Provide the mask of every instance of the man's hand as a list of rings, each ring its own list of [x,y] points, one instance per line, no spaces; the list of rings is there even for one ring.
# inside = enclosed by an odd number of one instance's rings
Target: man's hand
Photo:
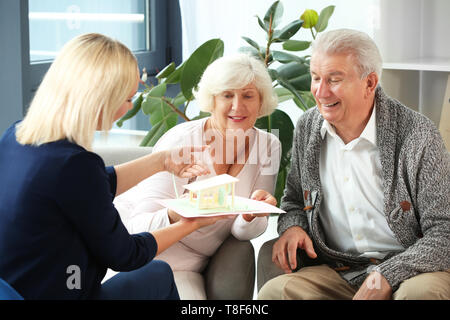
[[[206,165],[205,165],[200,161],[195,159],[194,154],[196,153],[203,152],[209,146],[188,146],[190,147],[185,147],[164,151],[164,156],[163,160],[164,170],[172,173],[182,178],[190,178],[203,175],[209,174],[210,172]]]
[[[276,198],[274,197],[268,192],[264,190],[260,189],[258,189],[253,192],[250,198],[254,200],[261,201],[262,201],[271,205],[276,206],[277,202]],[[255,217],[262,217],[267,216],[270,214],[268,213],[263,213],[259,214],[243,214],[242,216],[247,222],[251,222]]]
[[[389,283],[386,279],[381,273],[375,271],[370,273],[353,298],[353,300],[388,300],[392,298],[392,289]]]
[[[305,250],[308,256],[313,259],[317,257],[317,255],[314,250],[312,242],[310,238],[307,234],[302,228],[297,226],[293,226],[286,230],[279,239],[275,243],[273,247],[272,257],[272,261],[280,268],[286,273],[291,273],[297,266],[297,261],[296,257],[297,247]]]

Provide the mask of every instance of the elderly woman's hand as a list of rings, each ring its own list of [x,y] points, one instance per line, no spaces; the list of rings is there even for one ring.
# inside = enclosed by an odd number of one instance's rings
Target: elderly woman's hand
[[[206,165],[200,161],[195,159],[194,154],[199,152],[203,152],[209,146],[186,146],[188,147],[177,148],[165,151],[164,152],[164,161],[163,159],[164,170],[172,173],[182,178],[190,178],[203,175],[209,174],[210,172]]]
[[[261,201],[263,201],[271,205],[276,206],[277,202],[275,198],[268,192],[264,190],[259,189],[259,190],[254,191],[252,195],[251,194],[251,199]],[[267,216],[270,214],[268,213],[263,213],[261,214],[244,214],[242,215],[244,219],[248,222],[250,222],[256,217],[262,217]]]

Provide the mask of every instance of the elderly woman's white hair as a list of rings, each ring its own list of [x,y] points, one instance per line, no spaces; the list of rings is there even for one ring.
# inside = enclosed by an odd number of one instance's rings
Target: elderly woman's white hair
[[[237,54],[229,56],[223,57],[216,60],[208,66],[203,75],[194,94],[202,111],[211,112],[214,110],[214,96],[226,90],[240,89],[251,83],[255,85],[261,97],[261,108],[258,117],[262,117],[271,114],[277,106],[278,102],[277,96],[273,89],[271,77],[268,73],[266,68],[261,61],[247,54]]]
[[[360,31],[349,29],[338,29],[336,30],[328,31],[320,34],[312,44],[312,53],[321,52],[328,54],[336,54],[345,53],[352,54],[356,59],[358,64],[357,66],[359,74],[362,79],[374,71],[381,79],[382,67],[382,58],[378,48],[374,41],[365,33]]]

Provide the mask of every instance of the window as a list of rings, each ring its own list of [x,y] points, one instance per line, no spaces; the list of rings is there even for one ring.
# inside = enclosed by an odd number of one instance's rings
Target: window
[[[98,32],[112,37],[122,42],[132,50],[137,58],[140,70],[145,67],[150,76],[154,75],[172,61],[180,64],[181,54],[181,18],[179,12],[178,0],[34,0],[20,0],[27,4],[28,18],[29,39],[25,39],[29,44],[29,72],[27,76],[27,86],[30,90],[24,94],[25,106],[34,94],[54,58],[63,45],[69,40],[78,35],[89,32]],[[129,129],[148,130],[149,126],[148,118],[141,115],[126,123],[125,127]]]
[[[150,49],[147,29],[149,16],[148,11],[148,0],[132,0],[128,1],[116,0],[62,0],[58,1],[50,0],[29,0],[30,57],[31,62],[53,59],[65,43],[77,35],[90,32],[98,32],[119,40],[129,47],[133,51],[146,51]]]

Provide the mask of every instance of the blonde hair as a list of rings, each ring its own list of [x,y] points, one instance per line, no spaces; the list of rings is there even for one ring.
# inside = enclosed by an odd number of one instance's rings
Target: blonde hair
[[[18,142],[22,144],[38,145],[63,139],[67,139],[90,150],[95,131],[98,129],[107,131],[111,129],[115,113],[126,100],[135,86],[138,75],[138,71],[136,58],[126,46],[115,40],[100,34],[92,33],[78,36],[67,43],[52,64],[41,83],[23,121],[17,125],[16,136]]]
[[[226,90],[240,89],[251,83],[255,85],[261,97],[261,108],[258,117],[262,117],[271,114],[277,106],[278,102],[277,96],[273,89],[272,80],[263,62],[247,54],[235,54],[235,55],[219,58],[209,65],[203,74],[198,86],[198,90],[193,92],[202,111],[211,112],[214,110],[214,96]]]

